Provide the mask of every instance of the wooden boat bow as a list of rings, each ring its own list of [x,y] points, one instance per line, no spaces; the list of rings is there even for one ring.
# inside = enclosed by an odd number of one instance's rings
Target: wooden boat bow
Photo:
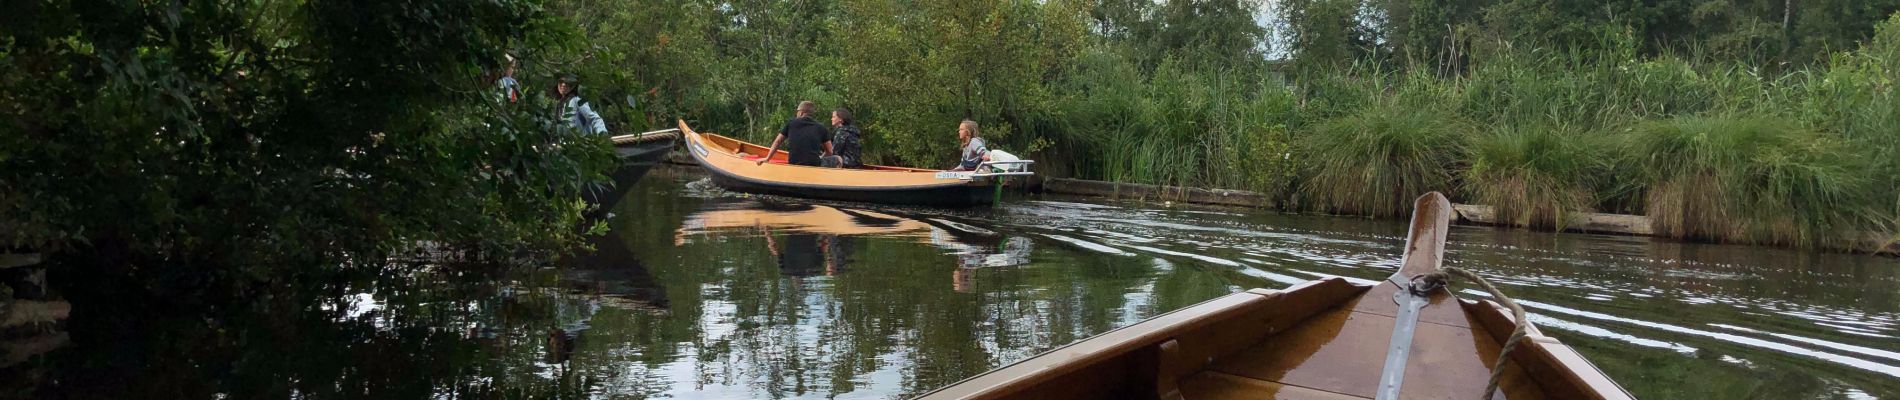
[[[1315,280],[1279,290],[1252,289],[1176,310],[1020,361],[925,394],[925,399],[1097,399],[1101,398],[1232,399],[1284,398],[1297,399],[1628,399],[1632,397],[1574,350],[1518,321],[1493,302],[1456,299],[1447,289],[1416,281],[1435,275],[1443,259],[1451,211],[1443,196],[1433,192],[1419,198],[1398,271],[1390,279],[1363,286],[1338,277]],[[1521,326],[1526,333],[1516,350],[1506,354],[1500,347]],[[1412,336],[1400,341],[1394,334],[1402,316],[1412,327]],[[1402,343],[1408,348],[1402,360],[1389,360],[1391,345]],[[1407,300],[1410,295],[1423,302],[1408,313],[1397,300]],[[1486,387],[1493,378],[1499,383],[1494,391]]]
[[[1441,264],[1450,222],[1450,203],[1441,193],[1431,192],[1417,198],[1400,269],[1386,279],[1398,288],[1392,297],[1397,309],[1390,343],[1387,348],[1378,388],[1378,400],[1395,400],[1399,396],[1421,309],[1431,302],[1431,296],[1449,296],[1441,281],[1421,278],[1436,275]]]

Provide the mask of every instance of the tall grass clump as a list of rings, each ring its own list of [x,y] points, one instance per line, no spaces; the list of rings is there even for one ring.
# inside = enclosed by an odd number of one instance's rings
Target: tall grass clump
[[[1470,137],[1468,147],[1469,166],[1462,174],[1462,192],[1478,204],[1493,205],[1500,224],[1562,230],[1568,213],[1590,211],[1596,203],[1595,189],[1601,182],[1597,179],[1610,169],[1602,136],[1586,135],[1572,128],[1533,125],[1528,127],[1505,127]]]
[[[1045,116],[1042,123],[1082,155],[1073,166],[1079,176],[1098,179],[1172,185],[1233,187],[1274,186],[1273,174],[1235,174],[1256,167],[1274,170],[1285,168],[1253,158],[1256,151],[1277,157],[1284,154],[1284,139],[1275,122],[1292,113],[1294,99],[1284,90],[1269,90],[1264,80],[1254,74],[1224,69],[1200,69],[1174,59],[1164,59],[1151,71],[1144,71],[1138,63],[1109,49],[1087,50],[1061,83],[1064,94],[1055,100],[1055,113]]]
[[[1644,188],[1646,211],[1658,233],[1681,238],[1733,242],[1845,248],[1860,245],[1860,234],[1883,224],[1881,200],[1872,184],[1878,179],[1867,163],[1871,156],[1837,137],[1820,134],[1772,118],[1721,115],[1685,117],[1643,123],[1631,130],[1628,154],[1637,171],[1633,183]]]
[[[1461,158],[1459,135],[1464,125],[1446,114],[1424,108],[1384,105],[1326,122],[1295,144],[1310,170],[1301,191],[1318,208],[1329,212],[1387,218],[1404,216],[1409,210],[1409,200],[1428,191],[1449,189],[1452,183],[1454,163]]]

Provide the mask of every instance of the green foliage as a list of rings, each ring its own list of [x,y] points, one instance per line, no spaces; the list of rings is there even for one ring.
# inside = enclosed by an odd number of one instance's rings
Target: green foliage
[[[1681,231],[1731,240],[1815,243],[1816,228],[1900,231],[1900,106],[1893,97],[1900,55],[1900,0],[1728,1],[1375,0],[1011,1],[632,1],[522,1],[364,4],[326,2],[81,6],[55,2],[9,2],[0,37],[0,110],[9,119],[0,138],[0,244],[15,246],[128,246],[154,260],[276,260],[288,253],[311,263],[380,251],[414,240],[478,243],[491,248],[550,248],[571,240],[579,206],[567,194],[597,181],[602,143],[544,129],[540,97],[507,108],[484,101],[503,51],[523,59],[518,79],[542,92],[559,72],[580,74],[586,95],[618,132],[663,128],[682,118],[703,129],[764,143],[800,100],[855,109],[872,162],[941,168],[955,155],[954,124],[974,118],[995,147],[1041,160],[1045,173],[1134,182],[1251,189],[1304,207],[1385,217],[1418,190],[1449,190],[1455,201],[1495,203],[1520,223],[1549,227],[1573,211],[1643,212],[1662,188],[1650,163],[1599,166],[1606,159],[1633,159],[1643,146],[1612,147],[1605,132],[1654,131],[1689,116],[1773,115],[1793,131],[1831,144],[1733,164],[1780,178],[1756,180],[1820,221]],[[1866,212],[1863,224],[1809,209],[1825,204]],[[1868,172],[1857,178],[1822,173],[1853,162]],[[1275,36],[1256,19],[1271,3]]]
[[[1463,155],[1458,136],[1465,129],[1462,123],[1434,110],[1387,104],[1358,114],[1329,121],[1296,143],[1296,148],[1308,161],[1308,176],[1302,192],[1316,202],[1315,207],[1331,212],[1390,218],[1408,215],[1411,199],[1430,191],[1446,191],[1452,188],[1453,168]]]
[[[0,114],[0,222],[0,244],[41,249],[87,272],[150,282],[155,289],[204,289],[216,282],[274,281],[344,267],[377,265],[378,257],[423,241],[465,246],[493,254],[564,249],[576,239],[580,189],[598,182],[611,159],[604,140],[548,127],[543,101],[508,107],[494,102],[493,83],[482,76],[510,44],[546,45],[545,16],[532,1],[458,2],[406,1],[359,3],[317,1],[280,3],[225,2],[72,4],[65,2],[11,2],[0,36],[8,47],[0,62]]]
[[[549,4],[549,12],[572,24],[555,27],[570,30],[564,33],[576,39],[561,42],[572,45],[546,48],[518,47],[511,50],[521,54],[541,53],[543,61],[521,72],[534,79],[549,79],[560,73],[571,72],[581,76],[585,97],[604,113],[613,131],[627,133],[669,128],[680,118],[703,118],[724,106],[717,96],[698,95],[692,90],[718,83],[712,66],[733,67],[713,53],[717,37],[710,34],[724,16],[709,2],[669,1],[647,1],[616,3],[589,3],[556,1]],[[752,60],[752,57],[733,57],[738,60]],[[634,106],[625,105],[631,96]]]
[[[1287,185],[1286,129],[1281,121],[1294,111],[1292,94],[1230,71],[1202,71],[1168,59],[1151,74],[1143,74],[1136,62],[1100,45],[1086,51],[1058,88],[1064,94],[1054,106],[1064,112],[1049,121],[1058,141],[1089,157],[1078,161],[1077,173],[1114,180],[1201,186],[1243,187],[1272,193]]]
[[[1647,213],[1659,231],[1681,237],[1743,242],[1849,247],[1859,244],[1853,235],[1881,222],[1872,206],[1874,177],[1866,164],[1870,158],[1838,138],[1815,133],[1778,120],[1755,117],[1714,116],[1710,117],[1685,117],[1643,124],[1632,132],[1630,158],[1640,167],[1637,182],[1647,188]]]
[[[1533,125],[1524,127],[1504,127],[1469,137],[1469,167],[1462,174],[1462,191],[1478,204],[1494,206],[1499,224],[1529,226],[1550,229],[1563,229],[1568,213],[1591,210],[1596,203],[1594,187],[1605,183],[1599,181],[1610,169],[1607,158],[1609,144],[1602,136],[1577,132],[1569,128]]]
[[[965,118],[979,122],[981,134],[992,142],[1034,144],[1011,137],[1029,124],[1034,112],[1045,109],[1050,97],[1042,82],[1079,48],[1085,27],[1080,5],[1068,2],[932,1],[903,5],[880,1],[844,1],[842,7],[846,22],[840,28],[851,35],[842,42],[841,79],[849,95],[869,136],[866,146],[872,160],[896,161],[919,166],[943,166],[953,164],[956,151],[956,125]],[[1026,154],[1033,148],[1016,147],[1017,153]]]

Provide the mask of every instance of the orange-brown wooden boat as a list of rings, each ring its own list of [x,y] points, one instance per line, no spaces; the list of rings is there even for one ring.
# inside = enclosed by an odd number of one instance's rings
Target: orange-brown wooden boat
[[[1395,325],[1405,326],[1397,282],[1438,270],[1452,213],[1449,202],[1435,192],[1418,200],[1402,265],[1395,278],[1367,287],[1336,278],[1308,282],[1280,290],[1255,289],[1210,300],[1017,362],[924,395],[924,399],[1065,399],[1088,398],[1231,399],[1379,399],[1388,351],[1401,341],[1395,339]],[[1574,350],[1530,327],[1504,366],[1498,391],[1484,394],[1502,345],[1517,326],[1510,313],[1491,301],[1460,300],[1440,286],[1420,295],[1407,356],[1401,357],[1402,375],[1386,398],[1421,399],[1629,399],[1627,393]]]
[[[757,163],[769,148],[727,137],[695,131],[681,120],[679,124],[689,154],[704,167],[713,173],[714,182],[727,189],[745,192],[811,198],[878,203],[961,207],[991,204],[996,193],[995,180],[1010,176],[1032,175],[1024,168],[1034,161],[999,161],[987,163],[976,172],[966,171],[961,172],[876,165],[868,165],[859,169],[825,168],[787,164],[788,153],[781,151],[765,164]]]

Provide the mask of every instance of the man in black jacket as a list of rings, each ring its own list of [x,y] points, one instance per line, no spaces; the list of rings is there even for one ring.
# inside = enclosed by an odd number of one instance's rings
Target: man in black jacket
[[[815,104],[809,101],[801,101],[797,107],[796,117],[788,121],[776,137],[767,154],[756,163],[761,165],[772,158],[782,143],[787,143],[788,163],[794,165],[821,166],[820,156],[831,152],[831,140],[828,130],[822,125],[813,120],[811,116],[815,111]]]

